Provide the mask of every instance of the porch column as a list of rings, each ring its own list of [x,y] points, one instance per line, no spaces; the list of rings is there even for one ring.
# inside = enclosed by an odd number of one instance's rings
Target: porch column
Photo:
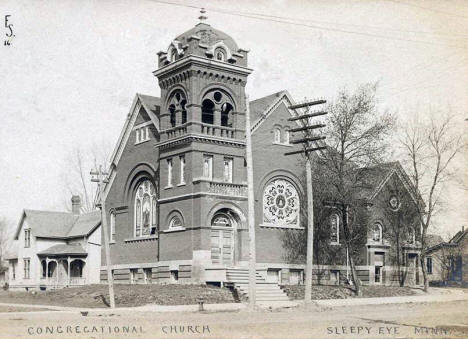
[[[68,285],[69,287],[71,282],[70,275],[70,256],[68,256],[67,261],[67,265],[68,263],[67,268],[68,281]]]
[[[48,267],[49,259],[46,255],[46,275],[45,279],[47,285],[48,282]]]

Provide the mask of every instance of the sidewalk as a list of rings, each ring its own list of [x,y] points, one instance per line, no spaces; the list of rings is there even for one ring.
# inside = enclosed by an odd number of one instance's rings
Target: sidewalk
[[[460,289],[431,289],[430,293],[416,296],[382,297],[316,300],[312,302],[312,305],[327,307],[332,307],[386,304],[416,303],[435,302],[444,302],[462,300],[468,300],[468,292]],[[118,307],[114,309],[106,308],[88,308],[66,307],[46,305],[20,304],[8,303],[0,303],[0,306],[21,307],[44,309],[42,312],[58,311],[76,313],[89,312],[86,314],[107,313],[132,312],[199,312],[199,305],[174,305],[170,306],[160,305],[149,305],[134,307]],[[204,312],[232,312],[248,310],[248,303],[225,303],[223,304],[204,304]],[[293,301],[280,301],[258,302],[257,305],[259,309],[275,310],[289,308],[294,308],[303,304],[303,300],[297,300]]]

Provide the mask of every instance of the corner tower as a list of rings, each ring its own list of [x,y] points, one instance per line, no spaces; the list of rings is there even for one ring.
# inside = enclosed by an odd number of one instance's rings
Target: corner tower
[[[160,260],[167,261],[178,259],[191,261],[191,281],[211,281],[206,275],[206,268],[214,265],[235,266],[247,256],[242,253],[246,236],[241,236],[245,227],[243,223],[246,207],[246,174],[244,166],[245,142],[245,87],[248,75],[253,71],[247,67],[247,50],[240,48],[230,36],[213,28],[208,23],[200,22],[196,26],[175,38],[166,50],[158,53],[158,69],[152,73],[157,77],[161,89],[160,140],[157,145],[160,157]]]

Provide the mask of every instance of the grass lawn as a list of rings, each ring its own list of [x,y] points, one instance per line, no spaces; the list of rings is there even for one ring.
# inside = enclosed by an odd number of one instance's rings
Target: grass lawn
[[[231,303],[236,302],[233,295],[229,289],[202,285],[180,285],[176,284],[172,285],[118,285],[114,285],[116,306],[126,307],[147,305],[147,304],[170,305],[197,304],[197,297],[203,297],[206,303]],[[26,292],[0,291],[0,302],[7,303],[50,305],[74,307],[85,307],[94,308],[107,306],[108,298],[108,289],[107,285],[89,285],[87,286],[61,289],[46,291]]]
[[[336,299],[355,298],[356,296],[351,288],[344,286],[336,286],[314,285],[312,288],[312,300],[331,299]],[[407,287],[374,286],[362,286],[362,297],[384,297],[417,295],[418,293],[415,289]],[[293,300],[304,299],[304,285],[290,285],[283,287],[289,298]]]
[[[49,309],[43,308],[38,308],[22,307],[4,306],[0,306],[0,313],[20,312],[26,312],[45,311]]]

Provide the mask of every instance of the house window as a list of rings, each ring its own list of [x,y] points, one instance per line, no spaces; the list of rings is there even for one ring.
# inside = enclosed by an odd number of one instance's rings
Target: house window
[[[24,230],[25,238],[25,246],[23,247],[28,248],[30,247],[30,229],[26,229]]]
[[[225,182],[227,182],[232,183],[233,179],[233,159],[231,158],[224,158],[224,173],[223,177]]]
[[[432,274],[433,272],[433,268],[432,257],[427,257],[426,260],[426,268],[427,274]]]
[[[185,184],[185,156],[183,155],[179,157],[180,163],[180,184]]]
[[[339,240],[339,215],[335,213],[330,216],[330,235],[331,243],[332,245],[336,245],[340,243]]]
[[[299,195],[295,186],[288,180],[282,178],[273,180],[266,185],[263,196],[263,220],[264,224],[279,227],[299,227],[300,205]]]
[[[212,180],[213,178],[213,156],[211,155],[204,155],[203,158],[203,176],[205,179]]]
[[[115,212],[111,212],[110,215],[110,241],[113,242],[115,241]]]
[[[281,129],[277,127],[277,128],[274,129],[274,143],[279,143],[277,144],[281,143]]]
[[[157,200],[155,189],[152,183],[148,180],[143,180],[138,186],[135,198],[135,237],[144,237],[156,234],[157,224]]]
[[[168,159],[167,160],[167,187],[172,187],[172,173],[173,165],[172,158]]]
[[[381,243],[382,241],[382,226],[380,223],[376,223],[372,231],[372,240],[375,242]]]
[[[24,265],[24,279],[30,279],[30,260],[29,258],[25,259],[27,258],[23,259]]]
[[[16,262],[12,262],[11,265],[11,274],[12,280],[15,280],[16,278]]]

